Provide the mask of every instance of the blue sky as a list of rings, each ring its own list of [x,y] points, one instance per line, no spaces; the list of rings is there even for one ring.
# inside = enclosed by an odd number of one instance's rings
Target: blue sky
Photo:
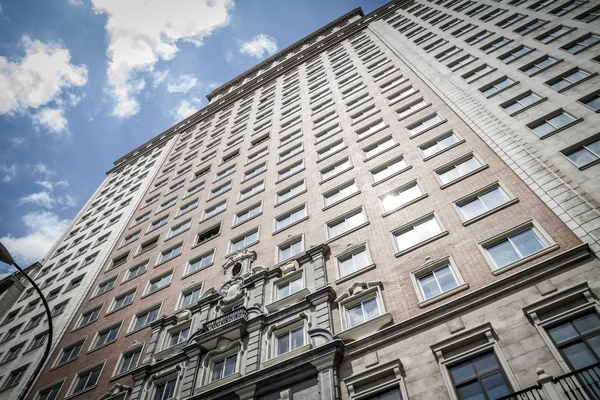
[[[0,0],[0,239],[22,263],[26,264],[42,257],[102,181],[113,161],[207,104],[206,94],[271,55],[356,7],[361,7],[367,13],[384,4],[386,0],[207,0],[147,0]]]

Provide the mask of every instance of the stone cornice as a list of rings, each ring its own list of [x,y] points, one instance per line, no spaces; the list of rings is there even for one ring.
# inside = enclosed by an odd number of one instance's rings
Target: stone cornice
[[[230,92],[217,102],[210,103],[205,107],[156,136],[118,159],[114,163],[115,167],[108,171],[107,174],[123,166],[126,161],[130,161],[142,155],[168,140],[174,135],[182,132],[206,118],[231,104],[266,82],[275,78],[302,63],[313,55],[318,54],[344,40],[365,27],[367,22],[375,17],[382,18],[386,15],[392,13],[398,8],[408,3],[413,3],[413,0],[398,0],[387,4],[343,27],[335,34],[329,35],[317,46],[310,46],[298,54],[285,60],[276,68],[258,76],[254,79],[244,84],[244,86]],[[271,57],[279,57],[282,51]],[[240,79],[236,77],[233,81]]]

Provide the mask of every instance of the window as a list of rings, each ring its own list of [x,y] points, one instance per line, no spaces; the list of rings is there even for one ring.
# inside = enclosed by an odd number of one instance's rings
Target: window
[[[150,294],[155,292],[169,285],[170,285],[173,274],[173,271],[170,271],[170,272],[157,278],[150,280],[148,287],[146,291],[146,294]]]
[[[547,82],[552,88],[560,92],[570,88],[574,86],[580,82],[592,76],[593,75],[588,72],[579,68],[575,68],[562,75]]]
[[[382,182],[382,181],[402,172],[409,167],[403,157],[401,157],[389,161],[385,164],[374,169],[370,171],[373,178],[374,183]]]
[[[577,147],[572,151],[566,154],[569,159],[578,167],[582,167],[590,165],[597,163],[600,158],[600,139],[582,145]]]
[[[300,347],[304,345],[304,327],[299,327],[285,333],[281,335],[277,336],[277,346],[276,344],[277,351],[277,355],[281,355]]]
[[[327,231],[329,239],[335,238],[353,229],[358,227],[367,222],[366,216],[362,208],[359,208],[339,218],[327,223]]]
[[[428,116],[423,119],[412,124],[407,127],[410,137],[414,137],[443,122],[444,120],[436,113]]]
[[[533,132],[541,138],[565,128],[576,122],[576,118],[569,114],[561,110],[542,118],[541,120],[531,123],[527,125]]]
[[[46,388],[39,391],[35,399],[38,400],[57,400],[58,398],[59,393],[62,386],[62,382],[60,383],[55,385],[49,388]]]
[[[536,39],[545,44],[550,43],[574,30],[574,28],[568,27],[563,25],[559,25],[542,35],[537,37]]]
[[[326,180],[338,175],[352,168],[352,165],[348,157],[343,159],[334,163],[334,164],[324,168],[320,171],[322,181]]]
[[[133,225],[134,226],[139,224],[149,219],[150,213],[147,213],[143,215],[136,218],[135,219]]]
[[[210,193],[208,198],[209,200],[229,191],[232,187],[232,183],[233,182],[229,181],[224,184],[216,187],[217,188],[212,189]],[[197,201],[196,199],[196,203],[197,205]]]
[[[198,192],[203,189],[204,189],[206,183],[202,182],[191,187],[187,190],[185,196],[183,197],[187,197],[192,195]]]
[[[217,172],[215,176],[215,181],[219,180],[235,172],[236,168],[236,166],[234,165],[222,170]]]
[[[498,184],[496,184],[490,188],[486,188],[486,189],[457,202],[456,204],[465,220],[470,220],[479,216],[487,213],[492,210],[497,209],[511,200],[512,196],[508,194],[506,190]]]
[[[187,231],[190,228],[191,224],[191,219],[174,226],[170,231],[169,234],[169,238],[176,236],[183,232]]]
[[[444,230],[434,213],[432,213],[392,232],[399,252],[402,252],[436,237],[444,232]]]
[[[485,52],[487,54],[489,54],[513,41],[504,37],[501,37],[481,47],[481,50]]]
[[[548,333],[552,340],[573,371],[596,363],[600,361],[600,356],[597,343],[600,338],[600,318],[594,313],[589,313],[577,317],[549,328]],[[597,387],[593,392],[598,393]]]
[[[132,330],[136,330],[146,326],[157,319],[160,311],[160,307],[156,307],[152,309],[141,313],[140,313],[135,316],[134,323]]]
[[[113,289],[116,280],[116,276],[102,283],[98,284],[96,291],[94,295],[94,296],[98,296],[103,294]]]
[[[529,91],[520,95],[516,98],[506,103],[499,105],[508,113],[513,115],[519,112],[543,101],[542,97],[534,93]]]
[[[521,35],[526,35],[531,32],[537,29],[543,25],[547,22],[539,19],[535,19],[515,29],[515,32]]]
[[[26,365],[15,370],[11,371],[4,384],[3,389],[6,389],[12,387],[17,386],[21,380],[29,364]]]
[[[227,200],[223,200],[215,205],[204,210],[204,217],[203,219],[205,220],[214,216],[226,210]]]
[[[25,342],[22,342],[15,346],[14,346],[8,350],[3,360],[2,359],[2,363],[7,363],[17,358],[21,352],[24,346]]]
[[[258,242],[259,234],[258,228],[256,228],[251,231],[247,233],[240,237],[238,237],[232,240],[230,246],[230,252],[234,252]]]
[[[529,223],[526,227],[510,233],[487,243],[483,244],[484,249],[487,255],[491,260],[496,268],[502,268],[532,255],[548,247],[548,242],[540,235],[539,230]]]
[[[358,185],[354,179],[341,185],[323,194],[325,207],[327,207],[337,203],[342,200],[358,192],[359,190]]]
[[[218,380],[233,374],[236,370],[237,360],[237,354],[229,356],[218,362],[214,362],[213,367],[211,378],[211,382]]]
[[[595,20],[600,17],[600,5],[598,5],[594,7],[581,14],[577,15],[574,19],[587,23],[591,22]]]
[[[283,151],[279,153],[279,161],[277,162],[281,162],[286,160],[296,155],[301,153],[304,149],[303,144],[304,143],[300,142]]]
[[[66,308],[68,301],[64,301],[66,302],[63,302],[54,306],[52,310],[51,315],[53,317],[55,317],[63,313]]]
[[[533,11],[538,11],[553,3],[557,1],[558,0],[540,0],[528,7],[530,9],[535,10]]]
[[[129,280],[134,278],[146,272],[149,262],[147,259],[146,261],[131,268],[127,272],[125,280]]]
[[[40,324],[45,315],[45,313],[41,313],[39,314],[34,316],[29,319],[29,321],[25,327],[24,331],[35,328],[36,327]]]
[[[562,61],[549,56],[544,56],[520,68],[522,72],[529,76],[533,76],[545,70]]]
[[[436,171],[436,173],[442,185],[445,185],[449,183],[454,182],[463,177],[467,176],[483,167],[483,164],[472,154],[463,157]]]
[[[298,292],[304,288],[303,279],[302,275],[294,278],[283,283],[278,284],[276,287],[276,293],[277,299],[282,299],[287,297],[293,294]]]
[[[78,343],[74,344],[64,348],[63,349],[55,365],[60,365],[68,362],[78,357],[80,351],[83,346],[83,341]]]
[[[71,394],[73,395],[84,391],[87,389],[95,387],[97,383],[103,368],[103,364],[86,371],[78,373],[75,379],[75,382]]]
[[[419,147],[423,153],[424,157],[428,158],[454,146],[461,142],[457,136],[452,130],[438,137],[431,141],[429,141]]]
[[[168,381],[164,382],[156,385],[154,392],[154,397],[153,395],[152,400],[167,400],[175,398],[176,378],[166,380]]]
[[[396,111],[397,116],[400,120],[405,118],[416,113],[421,110],[431,105],[421,97],[420,99],[416,100]]]
[[[277,199],[276,203],[278,204],[283,202],[293,197],[298,194],[302,193],[306,191],[306,187],[305,180],[301,180],[277,192]]]
[[[387,97],[387,99],[390,105],[392,105],[403,100],[408,97],[418,92],[418,89],[417,89],[412,86],[408,86],[408,87],[401,89]]]
[[[278,261],[280,262],[286,260],[295,256],[301,253],[304,249],[303,238],[299,237],[278,246]]]
[[[189,212],[197,207],[199,203],[199,199],[197,199],[193,201],[188,203],[180,208],[177,215],[179,216],[185,214]]]
[[[97,333],[97,334],[92,346],[92,349],[96,349],[100,347],[110,343],[116,340],[118,334],[120,329],[120,324],[103,330]]]
[[[594,111],[599,112],[600,110],[600,91],[596,91],[578,100],[581,103],[585,105]]]
[[[472,358],[468,360],[449,367],[449,372],[456,391],[461,398],[498,398],[511,394],[511,389],[493,351]]]
[[[380,197],[379,198],[385,214],[398,209],[412,202],[416,199],[421,198],[424,194],[416,181],[410,183],[392,191]]]
[[[47,338],[48,334],[48,332],[44,332],[35,336],[32,341],[30,345],[28,350],[31,350],[36,349],[42,346],[45,342]]]
[[[250,179],[266,171],[267,167],[266,166],[266,162],[264,162],[244,172],[244,174],[241,181],[245,181]]]
[[[374,296],[367,299],[360,301],[357,305],[347,308],[349,329],[372,319],[379,316],[381,314],[379,308],[378,302],[376,296]]]
[[[199,233],[198,234],[196,238],[196,245],[198,245],[206,242],[220,235],[220,224],[211,227],[204,230]]]
[[[160,256],[159,255],[158,264],[160,264],[166,262],[180,255],[183,247],[183,243],[181,243],[177,245],[168,250],[162,252]]]
[[[22,323],[15,326],[13,327],[8,330],[2,340],[2,343],[4,343],[14,338],[15,337],[22,326]]]
[[[241,190],[240,193],[239,201],[243,201],[264,190],[265,186],[264,180],[260,180],[262,181],[255,183],[251,186],[247,188]]]
[[[500,56],[499,57],[500,60],[507,64],[520,58],[530,53],[535,50],[525,46],[520,46]]]
[[[158,209],[157,212],[160,212],[165,210],[176,204],[176,198],[173,198],[161,204]]]
[[[302,204],[304,205],[299,206],[280,216],[276,217],[275,230],[278,231],[287,227],[301,220],[307,216],[307,211],[306,204]]]
[[[339,139],[326,146],[321,148],[317,150],[318,160],[323,160],[323,159],[335,154],[339,154],[339,152],[347,147],[343,140]]]
[[[89,324],[95,322],[98,318],[102,307],[98,307],[94,309],[86,312],[81,315],[78,325],[78,327],[81,327]]]
[[[234,218],[234,225],[238,225],[262,214],[262,202],[254,205],[236,214]]]
[[[363,269],[373,264],[369,253],[365,244],[352,249],[350,252],[346,252],[341,255],[337,257],[337,262],[339,270],[340,276],[343,277]]]
[[[397,144],[391,135],[379,140],[372,144],[362,149],[364,153],[366,159],[370,159],[393,147]]]
[[[188,273],[192,273],[207,267],[213,263],[214,259],[214,250],[210,251],[210,252],[190,261],[188,268]]]
[[[201,294],[201,288],[195,288],[197,289],[190,290],[183,293],[181,301],[181,307],[186,307],[198,301],[199,298]]]
[[[548,12],[557,16],[562,16],[566,14],[572,10],[585,3],[583,1],[571,0]]]
[[[149,231],[152,231],[166,224],[168,220],[168,215],[152,222],[149,228]]]
[[[503,77],[479,89],[483,95],[489,98],[512,86],[517,83],[513,80],[507,77]]]
[[[119,296],[114,299],[113,304],[111,308],[111,311],[115,311],[120,309],[132,303],[133,300],[135,296],[135,291],[133,291]]]
[[[139,361],[141,354],[141,348],[133,351],[123,354],[120,361],[117,372],[117,375],[123,374],[135,368]]]
[[[21,315],[23,315],[30,312],[36,308],[39,303],[40,299],[36,299],[32,301],[28,303],[28,304],[24,309]]]

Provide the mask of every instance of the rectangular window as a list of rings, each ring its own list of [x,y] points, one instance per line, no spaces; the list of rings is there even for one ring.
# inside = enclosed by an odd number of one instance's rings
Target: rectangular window
[[[190,261],[189,264],[187,274],[192,273],[207,267],[213,263],[215,251],[211,249],[211,251],[200,256]]]
[[[321,177],[322,180],[326,180],[352,168],[352,164],[348,158],[345,158],[325,168],[320,171]]]
[[[389,161],[383,165],[380,166],[370,171],[375,184],[382,181],[402,172],[409,167],[403,157],[401,157]]]
[[[359,189],[356,180],[352,180],[341,185],[323,194],[325,207],[327,207],[337,203],[344,199],[349,197],[355,193],[357,193]]]
[[[37,395],[36,400],[58,400],[59,397],[58,397],[60,390],[62,386],[62,382],[61,382],[51,387],[43,389],[39,391]]]
[[[240,202],[249,198],[256,194],[260,193],[264,190],[265,186],[264,180],[262,180],[258,182],[247,188],[245,188],[240,191],[240,195],[239,200]]]
[[[155,307],[153,309],[136,314],[132,330],[136,330],[148,325],[157,319],[160,311],[160,307]]]
[[[177,216],[182,215],[187,213],[193,210],[197,207],[199,203],[199,199],[197,199],[193,201],[188,203],[180,208],[178,211]]]
[[[255,166],[255,167],[244,172],[244,174],[242,178],[242,182],[250,179],[266,171],[267,167],[265,162],[264,162],[259,165]]]
[[[539,36],[535,39],[545,44],[551,43],[552,42],[560,37],[565,35],[574,30],[574,28],[569,27],[562,25],[560,25]]]
[[[123,246],[125,246],[133,242],[139,238],[141,233],[142,232],[138,231],[124,238],[122,245]]]
[[[103,294],[113,289],[115,284],[116,278],[117,277],[114,277],[110,279],[99,284],[98,285],[94,294],[94,296],[98,296]]]
[[[454,132],[450,131],[432,140],[425,143],[419,147],[423,153],[424,157],[427,158],[431,157],[445,150],[455,146],[455,145],[459,144],[460,140]]]
[[[398,251],[402,252],[439,235],[444,232],[444,231],[440,223],[434,214],[431,214],[418,220],[408,226],[395,231],[393,234],[398,250]]]
[[[424,195],[420,187],[415,180],[410,183],[392,191],[380,197],[379,197],[384,213],[388,213],[392,211],[396,210],[417,199]]]
[[[171,238],[180,234],[188,230],[191,226],[191,219],[188,220],[183,222],[175,226],[170,230],[169,235],[168,237]]]
[[[572,370],[577,370],[598,363],[600,359],[598,352],[598,345],[600,326],[600,318],[593,312],[577,316],[571,319],[548,328],[547,330],[550,337],[555,345],[566,360]],[[586,385],[590,390],[591,394],[596,397],[598,393],[598,387],[593,388]]]
[[[227,192],[232,189],[232,181],[229,181],[212,189],[208,197],[208,200],[211,200],[218,196]]]
[[[233,374],[236,370],[237,360],[237,354],[229,356],[222,360],[214,363],[211,378],[211,382],[218,380]]]
[[[85,391],[86,389],[94,387],[97,383],[99,378],[102,371],[103,365],[99,365],[87,371],[78,373],[72,390],[71,395],[74,395],[81,392]]]
[[[362,149],[365,157],[365,159],[370,159],[397,145],[396,141],[395,141],[391,135],[381,139],[370,145]]]
[[[184,342],[188,339],[190,331],[190,327],[187,327],[180,330],[171,333],[169,339],[168,347],[172,347],[180,343]]]
[[[482,94],[488,98],[501,92],[516,84],[517,83],[513,80],[507,77],[503,77],[479,89]]]
[[[374,296],[367,299],[363,300],[358,304],[354,306],[347,308],[349,328],[354,327],[368,321],[381,315],[379,308],[378,302],[376,296]]]
[[[278,246],[278,262],[280,262],[291,258],[301,253],[304,249],[304,245],[302,237],[297,238],[292,240]]]
[[[220,228],[221,226],[222,225],[218,224],[214,226],[206,229],[197,234],[196,241],[196,245],[198,245],[206,242],[220,235]]]
[[[464,219],[467,221],[489,212],[490,211],[502,206],[511,200],[511,196],[498,184],[477,193],[473,196],[469,196],[465,199],[460,200],[456,204]]]
[[[491,352],[476,356],[466,361],[461,362],[448,368],[454,387],[460,398],[499,398],[509,395],[512,391],[501,368],[493,351]]]
[[[183,247],[183,243],[181,243],[161,253],[158,260],[158,264],[166,262],[180,255]]]
[[[83,346],[83,341],[78,343],[74,344],[64,348],[59,356],[57,361],[55,365],[60,365],[68,362],[78,357],[80,351]]]
[[[500,105],[506,112],[512,115],[532,106],[542,101],[542,97],[535,93],[528,91],[509,101]]]
[[[262,201],[236,214],[234,218],[234,225],[237,225],[247,221],[261,214],[262,212]]]
[[[142,262],[144,263],[139,264],[134,267],[129,269],[126,275],[126,276],[125,280],[129,280],[134,278],[146,272],[149,262],[147,261]]]
[[[136,349],[138,350],[131,351],[122,355],[119,365],[117,375],[123,374],[137,367],[141,354],[141,349]]]
[[[397,103],[418,92],[418,89],[415,88],[411,85],[398,91],[387,97],[387,100],[390,105]]]
[[[119,296],[114,299],[113,304],[111,308],[111,311],[115,311],[120,309],[132,303],[135,296],[135,291],[130,292]]]
[[[595,20],[600,17],[600,5],[598,5],[578,15],[573,19],[587,23],[591,22]]]
[[[520,68],[519,69],[525,74],[531,77],[557,64],[562,61],[546,55],[533,61],[533,62],[527,64]]]
[[[225,211],[227,207],[227,200],[224,200],[204,210],[204,215],[203,219],[205,220]]]
[[[258,242],[259,235],[258,228],[256,228],[251,231],[247,233],[240,237],[238,237],[232,240],[230,246],[230,252],[234,252],[243,248],[251,245]]]
[[[600,139],[593,141],[588,143],[577,147],[573,150],[565,155],[578,167],[583,167],[597,163],[600,158]]]
[[[531,32],[537,29],[547,23],[548,22],[543,20],[537,19],[535,19],[515,29],[515,32],[521,35],[526,35]]]
[[[327,223],[327,228],[328,238],[332,239],[341,235],[367,222],[366,216],[362,208],[359,208],[339,218]]]
[[[200,297],[201,293],[201,288],[196,288],[198,289],[189,290],[185,292],[182,294],[181,303],[181,307],[186,307],[193,304],[193,303],[197,302]]]
[[[278,284],[276,288],[277,292],[277,299],[282,299],[287,297],[293,294],[298,292],[304,288],[303,279],[302,275],[294,278],[283,283]]]
[[[495,24],[501,28],[506,28],[511,25],[525,18],[525,15],[520,14],[516,13]]]
[[[300,347],[304,345],[304,327],[299,327],[287,332],[284,334],[277,336],[277,355],[281,355]]]
[[[118,335],[120,328],[120,324],[103,330],[97,333],[97,334],[92,346],[92,349],[96,349],[109,343],[115,341]]]
[[[276,205],[287,200],[302,192],[306,191],[306,187],[305,180],[301,180],[277,192],[277,196]]]
[[[206,183],[202,182],[191,187],[187,190],[184,197],[187,197],[192,195],[200,191],[200,190],[204,189]]]
[[[483,245],[484,249],[496,268],[502,268],[534,254],[548,247],[547,241],[543,238],[535,227],[530,224],[528,226],[515,232]]]
[[[86,312],[81,315],[78,325],[78,327],[81,327],[89,324],[95,322],[98,318],[102,307],[98,307],[94,309]]]
[[[176,198],[175,198],[168,200],[168,201],[161,204],[158,209],[157,212],[160,212],[165,210],[176,204]]]
[[[570,0],[554,9],[548,12],[551,14],[558,16],[562,16],[566,14],[572,10],[585,3],[582,1],[574,0]]]
[[[489,54],[506,45],[512,41],[513,40],[502,37],[492,41],[492,42],[481,47],[481,50],[487,54]]]
[[[535,50],[525,46],[520,46],[510,51],[506,53],[505,53],[498,57],[500,60],[507,64],[512,62],[530,53]]]
[[[296,155],[301,153],[304,149],[302,141],[285,150],[280,153],[279,154],[279,158],[278,162],[282,162]]]
[[[156,278],[150,280],[148,287],[146,291],[146,294],[150,294],[155,292],[169,285],[170,285],[172,279],[173,273],[173,271],[170,271],[170,272],[166,274]]]
[[[370,255],[365,245],[362,245],[349,252],[344,254],[337,257],[337,262],[339,270],[340,276],[343,277],[358,271],[371,265],[372,263]]]
[[[574,86],[580,82],[592,76],[592,74],[584,70],[576,68],[562,75],[547,82],[551,87],[557,91],[562,91],[570,88]]]
[[[384,121],[383,119],[379,119],[362,128],[357,130],[356,133],[358,137],[359,141],[374,134],[384,129],[388,126]]]
[[[576,122],[576,118],[569,114],[561,110],[558,111],[542,118],[542,119],[534,122],[527,125],[534,133],[540,137],[544,137],[561,129],[563,129]]]
[[[457,180],[477,170],[483,166],[482,164],[474,155],[470,154],[457,160],[442,168],[436,171],[435,171],[441,183],[444,185]]]
[[[410,137],[414,137],[443,122],[444,120],[436,113],[430,115],[419,121],[408,126],[407,128],[409,132]]]
[[[219,180],[235,172],[237,166],[233,165],[223,170],[217,172],[215,176],[215,181]]]

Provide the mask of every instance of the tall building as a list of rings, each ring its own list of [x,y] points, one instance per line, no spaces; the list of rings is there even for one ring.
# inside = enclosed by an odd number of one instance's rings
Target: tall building
[[[600,370],[599,266],[598,169],[598,58],[591,47],[598,41],[600,8],[591,1],[394,1],[366,15],[357,8],[270,58],[209,94],[210,105],[158,136],[149,146],[164,146],[165,158],[140,200],[105,260],[28,399],[91,398],[107,400],[226,399],[497,399],[516,393],[512,398],[568,399],[564,388],[597,399],[596,385]],[[124,156],[121,163],[138,163],[139,150]]]
[[[163,161],[166,154],[166,144],[157,145],[158,139],[131,153],[136,154],[135,161],[118,160],[113,169],[108,172],[104,181],[78,214],[61,238],[57,241],[44,259],[26,269],[27,274],[34,279],[46,297],[51,311],[53,326],[52,351],[56,347],[79,308],[105,262],[132,216]],[[1,307],[5,313],[0,322],[0,399],[13,400],[19,398],[43,356],[48,335],[48,327],[45,310],[40,298],[31,286],[18,273],[4,280],[17,278],[20,283],[2,294],[0,298]]]

